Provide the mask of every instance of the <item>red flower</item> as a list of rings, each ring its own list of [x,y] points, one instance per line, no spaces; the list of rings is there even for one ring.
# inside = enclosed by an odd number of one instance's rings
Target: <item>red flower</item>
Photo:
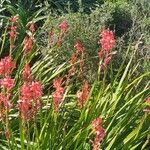
[[[0,84],[3,88],[7,89],[7,91],[11,90],[14,85],[14,79],[12,79],[8,77],[6,78],[4,78],[0,80]]]
[[[30,101],[32,98],[32,92],[30,88],[30,85],[26,83],[24,83],[21,88],[20,90],[21,94],[21,100]]]
[[[24,69],[22,73],[22,77],[23,81],[28,81],[26,82],[32,81],[32,78],[30,66],[29,64],[25,64],[25,65]]]
[[[56,45],[60,47],[62,44],[62,40],[59,36],[56,43],[58,44]]]
[[[16,23],[16,21],[17,21],[19,17],[17,16],[12,16],[10,19],[10,20],[12,23]]]
[[[54,27],[51,28],[50,32],[49,32],[49,35],[48,35],[48,44],[49,44],[49,46],[52,46],[51,44],[52,44],[53,41],[54,34],[56,34],[54,33]],[[59,45],[59,44],[57,43]],[[58,42],[58,41],[57,42]]]
[[[9,34],[11,39],[17,38],[16,37],[17,33],[16,32],[17,26],[11,26],[10,28],[10,32],[8,32]]]
[[[107,56],[104,60],[104,62],[102,64],[102,69],[106,69],[108,64],[109,64],[112,57],[113,56]]]
[[[105,53],[105,52],[106,51],[102,50],[98,52],[98,56],[102,58],[104,57]]]
[[[38,82],[32,82],[31,84],[28,83],[24,83],[21,88],[20,91],[20,100],[18,102],[18,108],[21,114],[22,119],[26,119],[25,120],[32,118],[35,114],[36,116],[36,112],[39,110],[40,106],[40,101],[42,94],[42,88],[40,83]]]
[[[61,86],[62,82],[62,78],[58,78],[53,81],[53,86],[56,90],[57,91],[62,94],[64,92],[64,88]]]
[[[2,111],[6,111],[5,110],[10,108],[12,106],[9,100],[9,96],[6,96],[0,93],[0,106],[2,110]]]
[[[71,64],[75,64],[77,60],[76,52],[75,54],[74,52],[71,56],[70,62]]]
[[[29,30],[33,33],[35,32],[35,24],[33,23],[32,22],[29,26]]]
[[[109,63],[112,57],[111,56],[107,56],[104,60],[104,66],[107,66]]]
[[[100,143],[106,134],[105,131],[102,126],[102,119],[101,118],[97,118],[93,120],[92,123],[92,129],[95,135],[94,141],[92,141],[93,150],[99,150],[100,144]]]
[[[96,131],[97,128],[102,125],[102,118],[97,118],[93,120],[92,123],[92,127],[93,131]]]
[[[76,48],[77,53],[83,53],[84,52],[84,48],[81,43],[80,41],[77,41],[74,46],[75,50]]]
[[[31,37],[26,36],[23,43],[24,45],[24,49],[23,47],[25,55],[27,55],[31,50],[33,45],[33,41]]]
[[[100,143],[106,134],[104,129],[101,127],[99,127],[96,132],[96,135],[94,141],[92,141],[93,150],[100,150]]]
[[[77,96],[79,105],[81,108],[84,107],[85,104],[87,100],[89,92],[89,86],[87,81],[85,81],[82,87],[82,89],[79,93],[78,91]]]
[[[60,29],[66,31],[67,30],[69,26],[67,22],[66,21],[62,21],[59,26]]]
[[[101,38],[102,37],[100,41],[99,42],[101,45],[103,50],[107,51],[108,52],[113,48],[115,47],[116,41],[114,37],[114,36],[113,32],[108,29],[104,29],[101,34]]]
[[[40,83],[36,81],[37,82],[32,82],[31,86],[30,90],[31,88],[32,94],[32,98],[35,99],[40,99],[42,96],[42,87]]]
[[[63,97],[63,96],[60,92],[56,91],[55,92],[54,91],[52,95],[53,99],[53,103],[54,109],[57,113],[59,110],[59,105]]]
[[[60,37],[63,37],[65,32],[68,30],[69,26],[67,22],[66,21],[62,21],[59,26],[60,30],[61,30]]]
[[[22,119],[25,120],[29,119],[29,112],[31,105],[28,101],[23,100],[19,100],[18,103],[18,108],[21,114]]]
[[[15,67],[15,65],[12,60],[12,58],[8,56],[9,57],[6,57],[0,60],[0,75],[5,76],[9,76]]]
[[[60,85],[62,84],[61,81],[62,83],[62,78],[57,78],[59,79],[55,79],[53,82],[53,86],[55,89],[55,93],[54,91],[52,95],[53,101],[54,110],[57,112],[59,111],[59,105],[61,101],[62,97],[63,99],[64,88]]]

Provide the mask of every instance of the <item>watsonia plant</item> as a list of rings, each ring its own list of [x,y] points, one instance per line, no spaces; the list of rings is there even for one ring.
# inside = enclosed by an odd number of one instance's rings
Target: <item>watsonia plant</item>
[[[97,68],[97,77],[93,83],[89,85],[88,80],[85,80],[84,73],[86,72],[84,64],[86,58],[85,56],[86,50],[83,44],[79,41],[76,42],[74,47],[75,51],[70,59],[69,64],[65,63],[59,66],[53,66],[53,60],[50,59],[50,55],[44,56],[43,60],[37,61],[30,70],[29,62],[31,61],[36,52],[32,53],[34,42],[34,28],[33,23],[29,28],[31,35],[28,35],[23,42],[22,52],[23,56],[18,65],[15,61],[18,59],[14,59],[14,63],[12,57],[16,58],[13,54],[14,43],[10,42],[10,50],[9,57],[2,58],[0,61],[0,72],[1,78],[0,83],[1,87],[0,106],[0,118],[1,140],[0,149],[43,150],[92,150],[90,149],[96,150],[103,149],[107,150],[116,149],[130,150],[139,149],[148,149],[150,132],[148,123],[150,119],[149,114],[149,93],[150,91],[148,81],[146,85],[142,84],[143,80],[150,75],[150,71],[136,76],[134,74],[138,65],[132,62],[136,52],[136,48],[134,48],[129,45],[126,56],[131,48],[134,50],[130,60],[126,65],[124,60],[118,69],[117,75],[113,73],[113,66],[112,62],[114,57],[113,49],[115,48],[116,40],[113,32],[108,29],[103,29],[100,35],[100,39],[98,43],[101,49],[97,55],[99,56],[99,68]],[[65,21],[60,23],[59,32],[55,45],[49,45],[50,49],[61,48],[62,40],[69,29],[69,24]],[[109,82],[106,78],[107,74],[112,78]],[[74,78],[79,81],[74,83],[73,80]],[[38,79],[42,82],[42,86],[39,81],[33,81]],[[51,88],[50,84],[53,79],[53,85]],[[50,38],[48,38],[48,44],[51,43]],[[50,37],[55,34],[51,31]],[[13,79],[10,78],[11,73]],[[8,105],[10,101],[12,105]],[[16,29],[13,28],[14,33]]]

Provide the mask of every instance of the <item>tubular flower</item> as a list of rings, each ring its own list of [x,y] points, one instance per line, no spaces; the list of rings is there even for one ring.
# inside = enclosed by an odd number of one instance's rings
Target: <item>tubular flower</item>
[[[102,58],[105,56],[105,52],[106,51],[102,50],[98,52],[98,55],[101,59]]]
[[[59,26],[60,30],[61,30],[60,37],[62,38],[63,37],[65,32],[68,30],[69,26],[67,22],[66,21],[62,21]]]
[[[34,100],[39,99],[42,97],[42,87],[40,83],[36,81],[33,81],[30,88],[32,93],[32,99],[36,99]]]
[[[17,16],[13,16],[10,18],[10,22],[15,23],[16,23],[19,17]]]
[[[12,105],[11,104],[9,100],[9,96],[5,95],[4,95],[0,93],[0,110],[1,112],[0,113],[4,114],[3,113],[6,109],[10,109]]]
[[[107,56],[104,60],[103,65],[105,67],[107,67],[108,63],[109,64],[112,57],[111,56]]]
[[[33,117],[39,109],[40,107],[40,100],[42,96],[42,88],[40,83],[36,81],[37,82],[33,81],[31,84],[27,83],[24,83],[21,88],[20,91],[20,100],[18,100],[18,108],[20,112],[22,119],[29,119]]]
[[[79,105],[81,108],[84,107],[85,104],[87,100],[89,92],[89,86],[87,81],[85,81],[82,87],[82,89],[79,93],[78,91],[77,96]]]
[[[0,80],[0,85],[4,88],[8,90],[6,91],[10,91],[14,85],[14,79],[9,78],[9,77],[5,78],[4,78]]]
[[[101,44],[102,48],[102,50],[106,50],[104,51],[108,52],[113,48],[115,47],[116,41],[114,37],[114,36],[113,32],[108,29],[104,29],[101,33],[101,37],[102,37],[100,41],[98,42]]]
[[[28,81],[26,82],[32,81],[31,69],[29,64],[25,64],[24,69],[22,73],[22,77],[23,81]]]
[[[16,28],[17,30],[17,26],[15,26],[16,21],[17,23],[18,16],[14,16],[10,18],[11,25],[10,30],[8,33],[9,34],[10,46],[10,50],[11,50],[15,47],[14,43],[17,35]]]
[[[31,50],[33,45],[33,41],[31,37],[26,36],[23,43],[24,45],[24,49],[23,47],[25,55],[27,55]]]
[[[77,41],[74,46],[75,50],[76,48],[77,53],[83,53],[84,52],[84,48],[81,43],[80,41]]]
[[[17,28],[17,26],[11,26],[10,28],[10,32],[8,32],[10,37],[10,39],[15,39],[17,34],[16,30]]]
[[[35,24],[33,23],[32,22],[29,26],[29,30],[33,33],[35,32]]]
[[[97,128],[102,125],[102,118],[98,117],[100,118],[97,118],[92,121],[92,128],[94,132],[96,132]]]
[[[76,52],[75,54],[74,52],[71,56],[70,62],[71,64],[75,64],[77,60]]]
[[[8,56],[9,57],[6,57],[0,60],[0,75],[5,76],[9,76],[12,72],[15,67],[15,65],[12,60],[12,58]]]
[[[19,100],[18,103],[18,108],[20,112],[21,116],[21,117],[23,120],[27,120],[30,119],[29,112],[31,106],[29,105],[31,105],[29,101],[23,100]]]
[[[60,47],[62,44],[62,40],[59,36],[56,43],[58,44],[56,45]]]
[[[62,80],[61,78],[57,78],[59,79],[55,79],[53,82],[53,87],[55,88],[55,92],[52,93],[53,103],[54,110],[57,112],[59,111],[59,105],[63,97],[64,89],[61,85],[62,83],[61,84]]]
[[[93,120],[92,123],[92,129],[95,135],[94,141],[92,141],[93,150],[99,150],[100,147],[100,143],[103,139],[106,134],[105,131],[102,126],[102,119],[101,118],[97,118]]]
[[[32,98],[32,92],[30,88],[30,85],[26,83],[24,83],[20,89],[21,97],[21,99],[28,101],[30,101]]]
[[[54,27],[52,27],[49,33],[48,38],[48,45],[51,46],[52,46],[54,34],[55,34],[54,31]],[[58,44],[58,43],[57,42],[57,44]]]
[[[55,79],[53,82],[53,86],[56,90],[58,92],[61,94],[65,93],[64,92],[64,88],[61,86],[62,82],[62,78],[57,78],[59,79]]]

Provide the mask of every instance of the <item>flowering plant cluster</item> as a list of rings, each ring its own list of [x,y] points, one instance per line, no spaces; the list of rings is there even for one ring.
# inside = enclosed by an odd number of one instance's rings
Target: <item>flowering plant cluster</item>
[[[108,29],[104,29],[100,34],[100,38],[98,43],[101,48],[97,55],[101,58],[99,62],[101,65],[98,69],[98,76],[102,67],[103,71],[101,78],[95,78],[93,85],[91,80],[88,80],[86,73],[88,68],[86,68],[87,61],[94,59],[97,59],[97,56],[87,60],[88,53],[86,48],[88,48],[84,41],[79,38],[73,42],[73,47],[74,51],[68,61],[68,66],[53,67],[53,60],[54,58],[37,53],[41,56],[37,63],[33,62],[39,57],[34,57],[33,49],[36,43],[36,26],[33,22],[26,25],[27,29],[26,35],[20,46],[20,51],[23,55],[22,59],[20,53],[18,56],[16,53],[18,47],[14,48],[18,33],[17,32],[17,22],[19,22],[19,16],[15,16],[10,19],[9,37],[10,45],[10,55],[0,59],[0,127],[3,127],[5,133],[6,141],[0,139],[5,145],[11,149],[15,149],[15,148],[24,150],[37,149],[41,150],[48,149],[60,150],[61,149],[86,149],[101,150],[103,147],[107,149],[114,149],[119,148],[115,144],[121,136],[119,131],[123,132],[124,139],[120,145],[121,149],[123,144],[127,145],[125,148],[129,149],[135,147],[134,145],[138,143],[142,144],[143,150],[148,140],[143,145],[142,140],[149,139],[149,134],[147,137],[147,131],[146,127],[142,128],[147,120],[150,109],[150,97],[146,98],[144,105],[142,105],[144,98],[148,91],[147,86],[144,90],[140,87],[138,90],[137,88],[140,82],[146,76],[150,74],[148,72],[140,76],[136,79],[132,79],[135,68],[130,68],[132,60],[130,60],[122,76],[123,68],[121,68],[121,73],[116,74],[109,74],[108,66],[112,58],[113,53],[112,51],[116,44],[116,41],[114,33]],[[65,42],[65,35],[71,28],[67,21],[62,21],[57,28],[59,32],[55,33],[55,27],[51,27],[48,37],[48,49],[59,49],[63,48],[62,42]],[[131,116],[136,110],[140,115]],[[111,80],[115,75],[115,80],[110,82],[109,76],[111,76]],[[141,110],[146,104],[146,108],[143,113]],[[51,89],[50,82],[53,78],[52,88]],[[95,118],[95,116],[103,116],[104,120],[100,117]],[[122,126],[126,120],[130,120],[123,126]],[[37,80],[40,75],[40,82]],[[36,80],[34,78],[37,72]],[[52,65],[52,69],[48,67]],[[0,130],[0,134],[4,134]],[[135,124],[133,120],[137,121]]]
[[[0,118],[2,119],[3,123],[5,129],[6,137],[9,138],[9,134],[8,121],[8,114],[12,105],[11,100],[11,89],[13,88],[14,84],[14,79],[11,78],[11,74],[13,70],[15,67],[15,65],[10,56],[6,57],[0,60],[0,75],[2,78],[0,80],[0,86],[1,90],[0,95]]]
[[[95,135],[94,141],[92,141],[93,149],[94,150],[99,150],[100,144],[100,143],[103,139],[106,133],[105,132],[104,128],[102,126],[102,119],[101,118],[97,118],[93,120],[92,123],[92,128],[93,132]]]
[[[53,105],[55,112],[58,112],[59,110],[59,104],[60,104],[63,97],[64,89],[61,84],[62,84],[62,78],[57,78],[59,79],[55,79],[53,82],[53,87],[55,88],[55,92],[52,93],[53,101]]]
[[[15,47],[14,42],[15,44],[15,40],[17,36],[17,30],[16,32],[17,28],[17,25],[16,25],[18,18],[18,16],[12,16],[10,19],[10,23],[11,23],[10,27],[10,31],[8,32],[9,34],[10,46],[10,50],[11,50]]]
[[[18,101],[18,108],[22,119],[26,121],[36,116],[36,114],[40,108],[41,104],[40,100],[42,96],[42,88],[41,84],[37,81],[33,81],[31,73],[31,70],[29,64],[26,64],[23,71],[22,76],[23,82],[24,82],[20,89],[20,97]]]
[[[100,33],[101,38],[98,43],[99,44],[100,44],[102,49],[98,52],[99,57],[103,58],[102,68],[103,67],[105,69],[109,63],[112,57],[110,51],[111,53],[111,49],[115,47],[116,41],[114,37],[114,36],[113,32],[108,29],[104,29],[101,33],[101,35]]]

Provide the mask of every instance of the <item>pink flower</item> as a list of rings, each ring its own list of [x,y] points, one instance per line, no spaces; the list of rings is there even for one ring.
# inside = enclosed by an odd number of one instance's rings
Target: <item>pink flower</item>
[[[105,133],[106,134],[104,129],[100,126],[98,129],[97,127],[95,140],[96,144],[97,142],[101,142],[101,140],[105,137]]]
[[[114,37],[114,36],[113,32],[108,29],[104,29],[101,34],[101,38],[102,37],[100,41],[99,42],[101,45],[103,50],[107,51],[108,52],[113,48],[115,47],[116,41]]]
[[[30,85],[26,83],[24,83],[21,88],[20,90],[21,96],[22,101],[23,100],[30,101],[32,98],[32,92],[30,88]]]
[[[98,52],[98,55],[101,59],[102,58],[105,56],[105,52],[106,51],[102,50]]]
[[[64,90],[65,89],[61,86],[62,82],[62,78],[58,78],[53,81],[53,86],[56,90],[58,92],[62,94],[63,94]]]
[[[37,82],[32,82],[30,89],[31,89],[32,94],[32,98],[35,99],[41,99],[42,95],[42,87],[40,83],[36,81]]]
[[[33,33],[35,32],[35,24],[33,23],[32,22],[29,26],[29,30]]]
[[[75,54],[74,52],[71,56],[70,62],[71,64],[75,64],[77,60],[76,52]]]
[[[0,84],[3,88],[7,89],[7,91],[11,90],[14,85],[14,79],[12,79],[8,77],[6,78],[4,78],[0,80]]]
[[[110,62],[112,58],[112,56],[108,56],[104,58],[104,62],[102,64],[102,69],[105,70]]]
[[[8,56],[9,57],[6,57],[0,60],[0,75],[5,76],[9,76],[15,67],[15,65],[12,60],[12,58]]]
[[[62,44],[62,39],[59,37],[58,36],[57,42],[57,46],[59,46],[59,48]]]
[[[9,96],[6,96],[0,93],[0,106],[3,111],[5,111],[5,110],[10,108],[12,106],[9,100]]]
[[[53,46],[51,45],[53,42],[53,38],[55,33],[54,32],[54,27],[52,27],[49,33],[48,38],[48,42],[49,46]],[[59,45],[59,43],[56,44]],[[58,41],[57,40],[57,42],[58,42]],[[60,45],[61,45],[61,44],[60,43]]]
[[[16,38],[17,32],[16,33],[17,26],[11,26],[10,28],[10,32],[8,32],[9,34],[11,39],[12,39]]]
[[[83,53],[84,52],[84,48],[81,43],[80,41],[77,41],[74,46],[75,50],[76,48],[77,53]]]
[[[12,16],[10,19],[10,20],[12,23],[16,23],[16,21],[17,21],[19,17],[17,16]]]
[[[100,150],[100,143],[105,136],[106,135],[105,130],[101,127],[99,127],[96,131],[95,135],[96,134],[94,141],[92,141],[92,143],[93,149],[91,150]]]
[[[25,65],[24,69],[22,73],[22,77],[23,81],[28,81],[26,82],[32,81],[31,69],[29,64],[25,64]]]
[[[107,56],[104,60],[104,64],[103,62],[104,66],[107,66],[109,63],[112,57],[111,56]]]
[[[18,100],[18,108],[21,114],[22,119],[25,119],[26,120],[31,118],[35,116],[37,112],[40,108],[40,100],[42,96],[42,88],[40,83],[36,81],[37,82],[33,81],[32,83],[24,83],[21,88],[20,91],[20,100]]]
[[[53,99],[53,105],[55,112],[58,112],[59,110],[59,106],[63,97],[62,93],[61,93],[57,91],[55,91],[55,93],[54,91],[52,95]]]
[[[87,100],[89,92],[89,86],[87,81],[85,81],[82,87],[82,89],[79,93],[78,91],[77,96],[79,105],[81,108],[84,107],[85,104]]]
[[[24,49],[23,47],[25,55],[27,55],[31,50],[33,45],[33,41],[31,37],[26,36],[23,43],[24,45]]]
[[[63,37],[65,32],[68,30],[69,26],[67,22],[66,21],[62,21],[59,26],[60,30],[61,30],[60,37]]]
[[[30,117],[29,115],[29,111],[31,106],[30,102],[25,100],[19,100],[18,103],[18,108],[21,114],[21,116],[23,120],[27,120],[31,118],[28,117]]]
[[[92,141],[93,150],[99,150],[100,146],[100,142],[102,141],[106,134],[104,128],[102,126],[102,119],[101,118],[97,118],[93,120],[92,123],[92,129],[95,135],[94,141]]]
[[[58,78],[53,81],[53,86],[55,89],[55,93],[54,91],[52,95],[53,101],[54,110],[57,112],[59,111],[59,105],[63,97],[64,89],[61,85],[62,84],[61,81],[62,83],[62,78]]]
[[[92,127],[93,131],[96,131],[97,128],[102,125],[102,118],[97,118],[93,120],[92,123]]]

